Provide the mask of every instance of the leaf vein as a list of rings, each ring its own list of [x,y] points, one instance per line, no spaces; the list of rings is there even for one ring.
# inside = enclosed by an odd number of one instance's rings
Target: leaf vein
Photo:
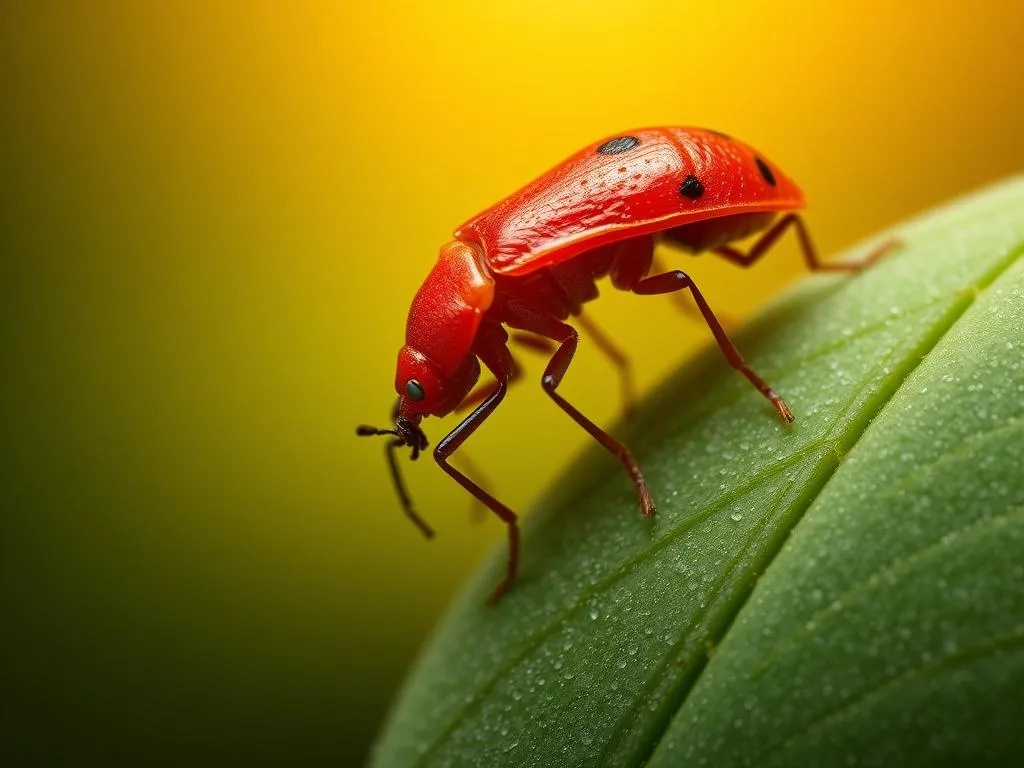
[[[782,653],[784,648],[814,634],[822,625],[821,618],[837,613],[837,608],[862,593],[869,593],[882,580],[897,582],[899,576],[911,573],[922,564],[951,546],[959,545],[985,535],[990,528],[1008,524],[1016,517],[1024,517],[1024,508],[1012,508],[1004,512],[979,520],[950,532],[930,544],[896,558],[860,578],[832,600],[817,610],[795,631],[781,638],[769,654],[764,658],[755,671],[755,676],[761,676]],[[815,629],[808,629],[808,624]]]

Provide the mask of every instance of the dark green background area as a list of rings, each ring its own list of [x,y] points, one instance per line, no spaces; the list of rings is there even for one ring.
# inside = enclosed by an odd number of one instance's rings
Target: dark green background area
[[[389,609],[345,597],[361,592],[359,563],[348,560],[350,498],[339,446],[352,430],[338,403],[338,286],[296,255],[323,249],[293,209],[254,193],[242,164],[229,169],[192,154],[185,126],[160,122],[169,97],[131,67],[147,65],[141,41],[137,59],[116,57],[119,29],[108,27],[92,12],[37,14],[28,28],[9,6],[0,11],[0,59],[4,88],[0,142],[0,705],[0,765],[345,764],[363,755],[421,634],[378,629],[394,619]],[[436,608],[408,606],[405,620],[427,626]],[[380,636],[368,652],[366,635]]]
[[[333,764],[364,751],[419,637],[392,631],[368,654],[355,640],[365,623],[385,620],[371,609],[355,616],[337,597],[356,577],[345,562],[344,473],[327,464],[337,457],[326,430],[311,427],[323,415],[301,407],[286,420],[267,410],[284,376],[272,365],[276,347],[284,357],[284,339],[260,339],[228,310],[190,307],[161,292],[173,277],[173,247],[158,241],[133,219],[147,202],[119,207],[116,225],[67,208],[61,196],[86,186],[99,197],[111,190],[66,168],[46,179],[47,189],[7,188],[3,204],[4,231],[0,317],[2,432],[0,469],[0,764],[171,764],[278,764],[286,756],[305,764]],[[260,351],[250,370],[240,370],[229,348],[238,342]],[[210,392],[223,391],[223,410],[188,389],[183,379],[193,376]],[[178,325],[198,312],[221,325],[198,330]],[[231,270],[221,250],[209,243],[199,253]],[[241,291],[275,296],[271,285],[241,287]],[[334,436],[350,432],[333,418],[329,419]],[[269,316],[257,331],[271,331]]]

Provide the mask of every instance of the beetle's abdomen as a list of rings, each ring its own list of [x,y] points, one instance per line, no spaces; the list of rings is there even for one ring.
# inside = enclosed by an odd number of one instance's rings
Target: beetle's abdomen
[[[774,211],[736,214],[695,222],[666,230],[663,236],[695,252],[710,250],[762,231],[768,227],[777,215]]]

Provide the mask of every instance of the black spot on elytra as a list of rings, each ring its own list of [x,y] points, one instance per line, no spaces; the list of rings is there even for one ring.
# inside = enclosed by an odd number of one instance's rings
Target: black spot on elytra
[[[622,153],[630,150],[637,146],[640,142],[638,138],[631,136],[622,136],[608,140],[598,147],[597,154],[612,155]]]
[[[759,157],[755,155],[755,162],[761,175],[768,184],[772,186],[776,186],[776,180],[771,170],[765,162]]]
[[[679,189],[680,194],[690,199],[695,200],[699,198],[704,194],[705,190],[701,182],[694,175],[688,175]]]

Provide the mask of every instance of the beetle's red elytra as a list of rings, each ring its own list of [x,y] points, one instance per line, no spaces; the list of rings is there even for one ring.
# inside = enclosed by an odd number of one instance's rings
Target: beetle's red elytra
[[[797,210],[806,205],[802,191],[787,175],[753,148],[723,133],[699,128],[663,127],[636,130],[598,141],[575,154],[523,188],[458,227],[413,300],[397,365],[395,429],[357,428],[358,435],[388,435],[387,456],[403,510],[429,538],[434,532],[415,512],[398,469],[396,449],[410,446],[413,460],[428,445],[420,421],[474,405],[472,412],[435,447],[433,454],[440,467],[507,524],[508,556],[506,575],[490,597],[495,603],[516,580],[520,537],[515,513],[450,464],[449,458],[502,402],[517,370],[509,350],[507,328],[533,335],[534,345],[552,351],[541,381],[543,389],[560,407],[623,464],[636,491],[641,514],[652,517],[656,509],[642,471],[626,448],[566,401],[557,390],[577,349],[578,333],[566,320],[580,317],[584,304],[598,297],[596,280],[608,276],[615,288],[643,295],[688,291],[727,360],[768,399],[784,422],[794,421],[791,409],[744,361],[692,279],[684,271],[653,269],[656,237],[695,253],[709,250],[745,268],[758,260],[788,228],[794,229],[809,269],[857,271],[882,255],[892,243],[886,243],[857,263],[822,264]],[[624,371],[626,358],[589,322],[599,347]],[[480,361],[495,376],[496,386],[473,391],[480,374]],[[759,238],[745,253],[731,246],[732,242],[760,232]]]

